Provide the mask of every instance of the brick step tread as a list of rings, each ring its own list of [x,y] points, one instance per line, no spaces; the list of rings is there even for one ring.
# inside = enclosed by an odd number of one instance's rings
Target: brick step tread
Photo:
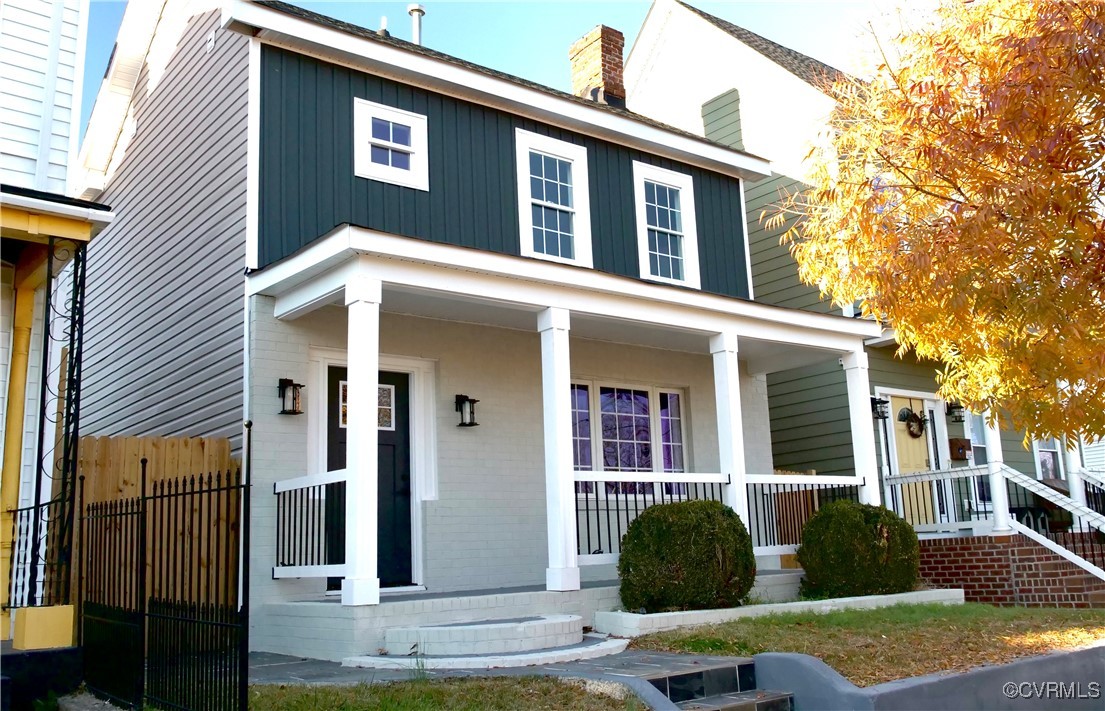
[[[794,711],[793,697],[790,693],[771,691],[753,690],[751,691],[722,694],[696,699],[681,701],[675,704],[679,709],[709,711]]]

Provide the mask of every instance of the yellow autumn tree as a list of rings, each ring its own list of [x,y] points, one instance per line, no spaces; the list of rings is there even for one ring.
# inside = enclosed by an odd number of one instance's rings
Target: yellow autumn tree
[[[801,217],[784,236],[799,265],[801,278],[841,305],[861,300],[864,314],[878,317],[895,329],[901,350],[942,363],[938,376],[942,396],[975,411],[1003,411],[1032,437],[1105,435],[1105,1],[978,0],[946,3],[929,26],[905,33],[884,47],[885,60],[872,80],[839,79],[829,90],[838,103],[824,147],[811,154],[810,189],[790,196],[772,222]]]

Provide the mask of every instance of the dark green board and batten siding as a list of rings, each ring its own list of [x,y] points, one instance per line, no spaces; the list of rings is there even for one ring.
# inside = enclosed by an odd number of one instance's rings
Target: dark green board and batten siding
[[[513,255],[520,255],[515,146],[516,127],[587,147],[588,154],[594,269],[628,277],[639,277],[632,169],[634,160],[693,175],[703,291],[747,299],[747,271],[738,180],[493,109],[364,73],[285,50],[266,46],[262,49],[259,258],[262,267],[288,257],[344,222],[392,234]],[[353,102],[354,96],[428,116],[429,192],[420,191],[356,177],[353,171]]]

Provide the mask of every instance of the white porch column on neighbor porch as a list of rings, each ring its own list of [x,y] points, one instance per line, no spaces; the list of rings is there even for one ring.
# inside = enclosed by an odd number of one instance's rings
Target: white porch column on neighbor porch
[[[730,477],[730,483],[724,488],[724,502],[738,514],[745,526],[751,530],[747,497],[747,475],[743,434],[737,335],[731,332],[714,334],[710,340],[710,349],[713,359],[714,381],[717,413],[720,471]]]
[[[569,347],[570,314],[567,309],[550,307],[538,314],[538,328],[541,340],[543,410],[549,564],[545,575],[548,591],[570,591],[581,589],[576,536],[576,503],[572,449],[570,352]]]
[[[379,361],[379,320],[382,286],[380,281],[364,275],[357,275],[345,285],[348,326],[347,365],[347,474],[345,530],[345,576],[342,582],[341,600],[343,605],[375,605],[380,601],[377,553],[378,525],[378,456],[377,449],[378,433],[376,420]]]
[[[874,430],[871,412],[871,390],[868,369],[868,354],[861,349],[843,354],[842,362],[846,378],[850,424],[853,446],[853,453],[856,475],[864,477],[864,485],[860,487],[859,496],[862,503],[874,505],[882,505]]]
[[[1070,498],[1076,503],[1082,506],[1087,506],[1084,480],[1080,475],[1082,464],[1079,447],[1076,442],[1074,447],[1068,448],[1068,439],[1061,440],[1064,449],[1065,469]]]
[[[1009,508],[1008,491],[1005,479],[1001,472],[1003,461],[1003,456],[1000,432],[999,428],[989,423],[989,411],[983,413],[984,420],[987,424],[984,434],[991,495],[991,504],[993,508],[993,534],[998,535],[1003,535],[1011,533],[1011,528],[1009,524]]]

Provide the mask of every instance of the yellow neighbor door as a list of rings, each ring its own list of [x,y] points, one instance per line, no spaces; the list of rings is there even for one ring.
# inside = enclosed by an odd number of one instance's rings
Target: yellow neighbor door
[[[915,437],[911,436],[905,422],[898,421],[898,413],[904,408],[910,407],[919,414],[924,414],[924,401],[916,398],[912,399],[903,397],[891,396],[890,415],[893,424],[898,474],[906,474],[930,470],[930,463],[927,436]],[[937,523],[937,518],[933,503],[933,491],[931,482],[921,482],[902,486],[902,511],[905,519],[914,525]]]

